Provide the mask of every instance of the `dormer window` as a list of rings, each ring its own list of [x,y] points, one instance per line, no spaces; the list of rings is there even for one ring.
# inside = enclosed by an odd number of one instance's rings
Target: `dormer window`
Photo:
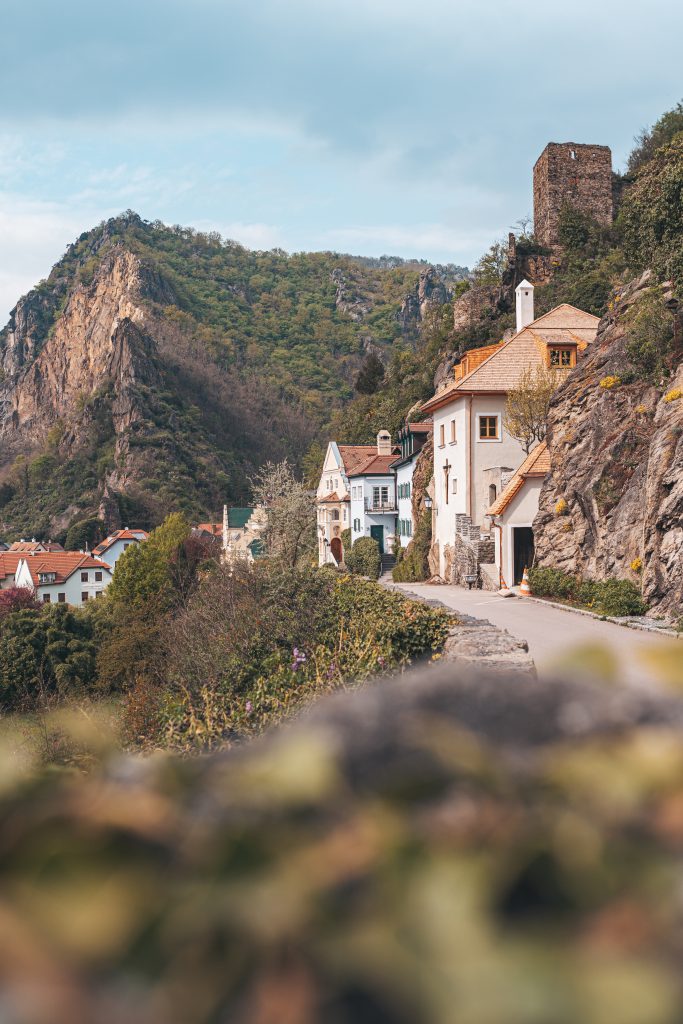
[[[549,364],[551,368],[570,368],[575,366],[575,349],[572,347],[554,347],[549,349]]]
[[[45,584],[54,583],[56,578],[56,573],[52,572],[43,572],[39,574],[39,584]]]

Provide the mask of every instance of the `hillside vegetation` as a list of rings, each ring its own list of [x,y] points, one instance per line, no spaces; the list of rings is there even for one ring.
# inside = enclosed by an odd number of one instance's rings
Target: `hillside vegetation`
[[[82,235],[39,286],[21,300],[0,337],[3,406],[0,516],[5,534],[48,532],[63,538],[70,526],[96,517],[106,487],[124,520],[132,516],[145,525],[155,525],[172,506],[198,517],[216,514],[224,502],[249,501],[249,479],[265,460],[287,457],[298,466],[312,442],[324,438],[332,415],[354,395],[354,383],[367,358],[388,362],[394,351],[410,351],[416,340],[421,314],[417,286],[428,265],[394,258],[371,259],[327,253],[254,252],[217,235],[147,222],[131,212]],[[445,296],[467,270],[451,266],[431,271]],[[118,344],[123,352],[114,368],[108,349]],[[99,377],[89,373],[76,381],[83,367],[101,366]],[[108,339],[95,350],[91,336],[110,335]],[[45,380],[53,390],[45,395]]]

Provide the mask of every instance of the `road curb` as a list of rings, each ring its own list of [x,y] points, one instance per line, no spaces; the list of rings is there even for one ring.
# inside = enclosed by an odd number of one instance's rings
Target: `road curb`
[[[626,628],[645,632],[655,635],[666,636],[673,639],[682,639],[682,634],[670,629],[651,626],[636,622],[625,621],[620,618],[602,615],[593,612],[542,598],[531,596],[522,596],[515,594],[518,599],[524,601],[529,601],[598,620],[610,622]]]

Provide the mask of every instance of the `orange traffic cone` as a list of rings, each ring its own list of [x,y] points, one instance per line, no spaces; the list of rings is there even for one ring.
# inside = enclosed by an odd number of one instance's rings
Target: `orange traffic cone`
[[[527,568],[525,567],[521,584],[519,592],[521,596],[532,596],[531,588],[529,583],[528,572]]]

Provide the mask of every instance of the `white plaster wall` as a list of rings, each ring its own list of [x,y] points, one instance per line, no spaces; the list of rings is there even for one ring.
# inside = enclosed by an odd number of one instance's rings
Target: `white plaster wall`
[[[503,426],[503,416],[505,408],[505,395],[500,395],[473,396],[472,403],[472,520],[481,526],[489,526],[484,514],[490,505],[489,496],[489,482],[482,471],[504,466],[516,471],[527,456],[520,443],[508,435]],[[479,419],[480,415],[498,415],[500,440],[479,440]]]
[[[396,530],[396,513],[369,514],[365,512],[365,500],[372,504],[374,487],[387,487],[389,501],[395,502],[395,475],[383,476],[350,478],[351,493],[351,508],[352,542],[363,536],[370,536],[370,526],[384,526],[384,546],[385,552],[393,551],[393,541]],[[353,521],[359,518],[361,527],[360,531],[353,530]],[[353,498],[354,488],[359,488],[359,497]]]
[[[103,578],[101,582],[95,582],[95,569],[82,570],[88,573],[88,582],[81,582],[81,570],[77,570],[65,583],[57,584],[41,585],[37,587],[38,600],[42,601],[44,594],[49,593],[52,603],[58,603],[58,593],[66,593],[66,603],[79,607],[83,602],[81,596],[83,592],[88,592],[89,600],[96,599],[97,593],[103,593],[111,581],[112,577],[105,569],[101,570]]]
[[[440,573],[445,571],[443,548],[454,541],[455,513],[466,513],[467,469],[466,421],[467,413],[467,400],[465,396],[461,396],[434,413],[434,492],[433,537],[439,543],[440,565]],[[450,464],[448,502],[446,502],[444,465]],[[456,442],[451,442],[451,420],[456,422]],[[440,425],[444,425],[444,445],[440,443]],[[452,481],[457,479],[457,492],[452,494]]]
[[[518,527],[531,527],[535,516],[538,510],[539,499],[543,481],[541,478],[529,478],[524,483],[523,487],[512,500],[501,516],[497,518],[497,522],[502,526],[503,542],[503,548],[502,569],[504,578],[508,586],[512,585],[513,575],[513,528]],[[500,567],[500,553],[497,549],[497,563]]]
[[[405,520],[410,522],[414,533],[414,525],[412,514],[412,497],[400,497],[401,487],[410,484],[412,492],[412,480],[416,459],[416,455],[406,464],[397,468],[396,473],[396,483],[397,505],[398,511],[397,520]],[[399,539],[401,547],[407,547],[413,536],[400,536]]]

